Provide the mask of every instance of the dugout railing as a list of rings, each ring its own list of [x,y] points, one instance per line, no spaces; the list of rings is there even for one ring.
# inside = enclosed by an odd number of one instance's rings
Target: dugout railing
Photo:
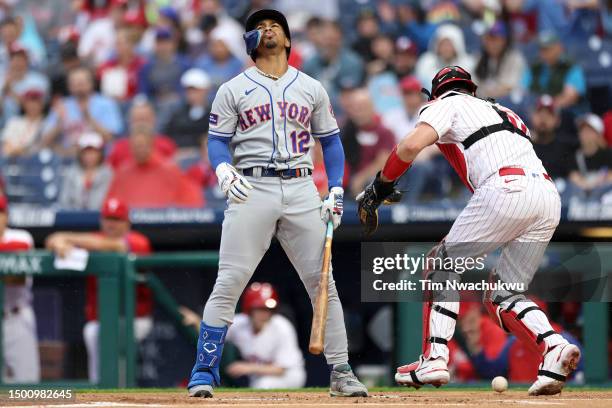
[[[214,271],[218,263],[218,253],[214,251],[157,253],[153,255],[140,257],[111,253],[91,253],[85,271],[59,270],[53,267],[54,256],[45,250],[17,253],[0,253],[0,276],[11,275],[31,275],[35,278],[72,277],[81,279],[91,274],[98,278],[98,298],[100,329],[101,336],[99,341],[100,361],[99,383],[95,385],[85,381],[66,381],[40,384],[40,386],[59,386],[75,388],[118,388],[135,386],[136,348],[133,332],[133,323],[135,308],[135,286],[137,282],[146,282],[153,292],[156,304],[162,308],[176,324],[184,336],[195,343],[198,334],[194,329],[181,324],[182,318],[178,310],[178,304],[154,273],[142,274],[137,272],[161,268],[166,270],[182,267],[209,268]],[[585,377],[588,384],[608,381],[608,338],[609,304],[601,302],[588,302],[583,304],[583,335],[585,355]],[[422,308],[420,303],[397,303],[395,318],[396,328],[396,361],[410,361],[420,354],[421,340]],[[612,270],[612,245],[600,259],[602,268]],[[559,251],[564,250],[563,244],[553,242],[548,250]],[[428,245],[421,248],[416,246],[410,249],[418,253],[430,250]],[[0,304],[3,304],[4,284],[0,278]],[[3,365],[2,347],[0,349],[0,373]],[[2,316],[0,312],[0,338],[2,338]],[[8,387],[0,379],[0,387]]]
[[[219,253],[211,251],[200,252],[162,253],[142,257],[113,253],[90,253],[85,271],[58,269],[54,268],[54,255],[46,251],[32,251],[13,253],[0,253],[0,276],[32,276],[36,279],[43,278],[66,277],[81,279],[92,275],[98,278],[97,293],[100,329],[99,346],[99,384],[92,384],[84,380],[65,381],[40,384],[74,388],[111,388],[134,387],[136,383],[136,345],[133,332],[133,323],[135,312],[135,286],[137,282],[144,282],[152,289],[157,305],[167,312],[187,338],[197,341],[197,333],[194,329],[181,325],[182,318],[178,310],[178,305],[159,279],[154,274],[139,274],[138,271],[153,268],[197,267],[202,268],[217,267]],[[0,278],[0,305],[4,305],[4,281]],[[35,387],[39,385],[13,384],[5,384],[0,377],[0,387],[14,386]],[[0,372],[3,372],[3,354],[0,346]],[[0,313],[0,340],[2,337],[2,313]]]

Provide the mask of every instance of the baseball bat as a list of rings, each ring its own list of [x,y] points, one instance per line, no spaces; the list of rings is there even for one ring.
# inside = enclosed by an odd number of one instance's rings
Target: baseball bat
[[[309,347],[309,352],[315,355],[322,353],[324,348],[325,329],[328,310],[328,298],[329,272],[333,234],[333,223],[330,218],[328,222],[324,247],[323,259],[317,295],[315,301],[313,313],[313,317]]]

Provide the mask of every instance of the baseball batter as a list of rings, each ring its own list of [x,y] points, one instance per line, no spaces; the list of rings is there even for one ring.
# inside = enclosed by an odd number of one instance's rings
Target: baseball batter
[[[450,66],[439,71],[432,80],[430,102],[421,109],[417,126],[393,150],[384,167],[373,182],[358,197],[360,219],[370,234],[377,228],[377,207],[395,190],[394,183],[408,168],[422,149],[436,143],[473,195],[466,207],[458,217],[444,240],[432,250],[431,256],[445,258],[482,256],[501,247],[501,257],[495,269],[495,280],[529,283],[542,260],[543,254],[559,222],[561,204],[558,192],[532,147],[528,128],[516,114],[501,105],[475,97],[476,87],[469,73],[460,67]],[[484,302],[488,311],[500,326],[528,344],[543,357],[537,379],[528,391],[530,395],[556,394],[561,391],[569,374],[576,368],[580,358],[580,350],[553,330],[544,312],[521,293],[498,291],[485,294]],[[424,306],[423,352],[418,361],[398,368],[395,378],[399,384],[417,387],[427,384],[439,386],[449,381],[447,344],[454,332],[459,306],[459,293],[432,294]],[[427,277],[433,280],[460,279],[460,275],[451,270],[430,270]]]
[[[212,105],[208,145],[210,162],[215,169],[221,188],[229,198],[222,229],[218,278],[204,309],[195,363],[188,386],[190,396],[211,397],[215,386],[220,384],[219,365],[228,327],[232,322],[237,301],[271,242],[273,235],[277,237],[300,277],[312,301],[315,299],[322,262],[326,223],[331,220],[336,228],[340,224],[343,208],[343,190],[341,186],[344,164],[344,154],[337,125],[327,93],[319,82],[288,65],[287,60],[291,49],[290,32],[285,17],[277,10],[259,10],[247,18],[245,39],[247,51],[256,64],[221,86]],[[337,396],[367,396],[367,390],[354,375],[348,362],[347,341],[342,308],[333,279],[330,275],[328,310],[324,354],[331,369],[330,394]],[[311,176],[313,166],[309,152],[316,138],[321,141],[330,191],[329,195],[322,203]]]
[[[36,383],[40,381],[40,363],[35,315],[32,305],[32,277],[16,276],[6,276],[4,280],[5,288],[2,323],[4,364],[2,378],[5,383]],[[30,233],[24,230],[7,228],[8,214],[8,205],[5,197],[0,195],[0,252],[28,251],[34,249],[34,242]]]

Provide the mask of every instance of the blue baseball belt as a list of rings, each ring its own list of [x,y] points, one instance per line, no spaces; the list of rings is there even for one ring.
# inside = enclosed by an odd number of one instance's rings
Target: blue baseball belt
[[[306,177],[312,175],[312,170],[307,168],[287,169],[283,170],[279,170],[271,168],[257,167],[251,167],[253,168],[242,169],[242,173],[244,176],[263,177],[279,177],[283,179],[289,179],[299,177]]]

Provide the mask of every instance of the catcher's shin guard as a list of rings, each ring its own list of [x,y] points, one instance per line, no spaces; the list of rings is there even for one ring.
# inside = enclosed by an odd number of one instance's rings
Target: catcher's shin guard
[[[188,389],[191,396],[212,397],[212,387],[220,385],[220,380],[219,367],[226,335],[228,330],[227,326],[219,328],[209,326],[202,322],[197,346],[196,361],[191,373]]]
[[[449,351],[447,345],[454,333],[460,305],[459,293],[454,290],[429,290],[425,292],[426,300],[423,306],[423,359],[435,359],[440,357],[447,363],[449,358]],[[431,250],[426,258],[427,263],[424,272],[424,278],[434,283],[442,283],[445,287],[445,282],[449,280],[459,280],[461,276],[453,271],[443,271],[441,267],[446,256],[444,241]]]
[[[543,311],[533,302],[521,294],[511,294],[505,296],[489,292],[485,294],[484,304],[489,314],[498,325],[507,332],[513,334],[522,341],[534,352],[541,356],[545,355],[547,351],[556,345],[566,343],[562,336],[555,332]]]

